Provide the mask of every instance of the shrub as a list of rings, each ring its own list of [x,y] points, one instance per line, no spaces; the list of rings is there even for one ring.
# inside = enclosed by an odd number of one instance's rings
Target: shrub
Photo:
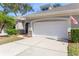
[[[78,28],[76,29],[71,29],[71,40],[74,42],[79,42],[79,29]]]
[[[12,34],[16,35],[17,34],[17,30],[15,29],[8,28],[10,29],[6,29],[6,32],[10,35],[14,35]]]

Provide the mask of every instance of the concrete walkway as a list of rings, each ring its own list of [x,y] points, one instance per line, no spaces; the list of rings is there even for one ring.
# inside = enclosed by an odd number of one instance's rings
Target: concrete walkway
[[[17,56],[15,55],[20,56],[67,56],[67,42],[63,42],[49,39],[45,38],[33,37],[31,38],[26,38],[22,40],[17,41],[6,44],[0,45],[0,56]]]

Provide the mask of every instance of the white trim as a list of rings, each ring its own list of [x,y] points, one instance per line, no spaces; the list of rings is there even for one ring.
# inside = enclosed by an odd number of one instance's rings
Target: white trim
[[[32,22],[37,22],[48,21],[65,21],[69,19],[70,18],[68,18],[56,17],[57,18],[54,17],[52,18],[44,18],[40,19],[32,20]]]

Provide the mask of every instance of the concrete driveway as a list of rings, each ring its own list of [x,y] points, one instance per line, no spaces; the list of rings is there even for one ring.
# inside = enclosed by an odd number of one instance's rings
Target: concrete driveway
[[[0,56],[67,56],[67,42],[62,41],[58,41],[51,39],[47,38],[33,37],[31,38],[26,38],[22,40],[17,41],[2,45],[0,45]]]

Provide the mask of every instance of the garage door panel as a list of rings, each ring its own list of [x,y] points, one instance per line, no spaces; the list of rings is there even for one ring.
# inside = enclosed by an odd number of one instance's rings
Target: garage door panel
[[[33,35],[37,36],[42,35],[40,36],[45,36],[56,37],[67,38],[67,27],[68,29],[67,21],[50,21],[52,22],[49,21],[47,22],[37,22],[33,23]]]

